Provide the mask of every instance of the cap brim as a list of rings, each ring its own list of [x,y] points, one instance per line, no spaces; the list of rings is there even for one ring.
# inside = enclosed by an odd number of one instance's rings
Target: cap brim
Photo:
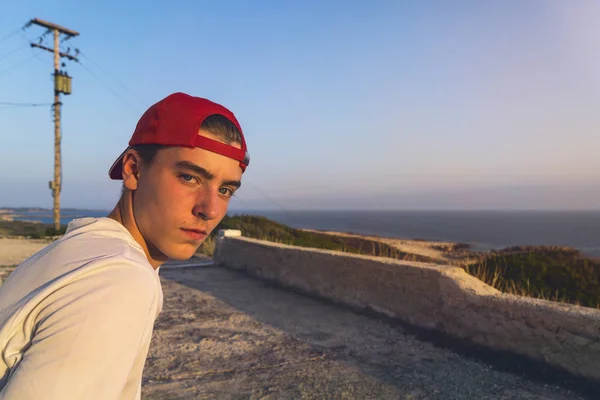
[[[130,148],[129,146],[128,148],[124,150],[120,156],[118,157],[109,170],[109,175],[111,179],[116,180],[121,180],[123,179],[122,174],[122,162],[125,154]]]

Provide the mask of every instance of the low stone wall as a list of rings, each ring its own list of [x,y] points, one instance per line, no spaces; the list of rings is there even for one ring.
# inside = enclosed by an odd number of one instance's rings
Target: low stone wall
[[[241,237],[229,237],[222,235],[217,238],[214,258],[217,264],[244,271],[257,277],[354,307],[372,310],[417,326],[436,330],[498,350],[508,351],[557,366],[580,376],[600,381],[600,310],[505,294],[500,292],[469,275],[460,268],[349,254],[345,253],[295,247]]]

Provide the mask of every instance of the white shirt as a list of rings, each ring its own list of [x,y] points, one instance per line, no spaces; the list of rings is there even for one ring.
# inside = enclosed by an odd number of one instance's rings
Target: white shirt
[[[162,309],[163,296],[158,273],[149,263],[143,250],[123,225],[109,218],[82,218],[71,222],[65,235],[20,264],[0,287],[0,400],[41,399],[55,400],[82,399],[140,399],[142,374],[156,318]]]

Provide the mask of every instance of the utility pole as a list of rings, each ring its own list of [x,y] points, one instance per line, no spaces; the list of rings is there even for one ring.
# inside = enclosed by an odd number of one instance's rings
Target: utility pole
[[[54,181],[50,181],[49,184],[54,200],[53,208],[54,228],[56,232],[60,229],[60,195],[62,187],[61,143],[61,108],[62,104],[59,97],[61,93],[67,95],[71,94],[71,77],[63,71],[60,70],[60,58],[63,57],[78,62],[78,59],[74,56],[60,51],[61,34],[65,35],[65,41],[80,34],[77,32],[52,23],[35,18],[26,23],[26,27],[34,24],[43,27],[47,29],[46,33],[53,33],[54,44],[53,49],[49,48],[38,43],[30,43],[31,47],[39,48],[50,52],[54,54],[54,102],[53,106],[54,114],[54,133],[55,137],[54,156]],[[78,54],[78,50],[76,50],[76,55]]]

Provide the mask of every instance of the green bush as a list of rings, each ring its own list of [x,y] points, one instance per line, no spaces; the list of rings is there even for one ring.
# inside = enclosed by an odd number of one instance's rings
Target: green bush
[[[66,230],[66,226],[63,226],[57,230],[54,229],[54,227],[46,228],[44,231],[45,236],[50,236],[48,237],[55,236],[61,236],[65,234]]]
[[[14,220],[16,221],[0,221],[0,236],[23,236],[38,239],[55,236],[59,236],[64,234],[66,230],[66,226],[62,226],[58,231],[55,231],[53,225],[22,221]]]
[[[431,258],[402,252],[391,246],[381,242],[359,237],[344,237],[315,232],[310,232],[290,227],[261,216],[245,215],[226,216],[221,222],[215,231],[219,229],[238,229],[242,231],[244,236],[261,240],[271,241],[295,246],[330,250],[385,257],[406,260],[431,262]]]
[[[546,247],[536,247],[538,248],[510,249],[499,252],[494,252],[464,266],[466,271],[501,291],[516,294],[538,298],[565,302],[590,307],[600,307],[600,262],[583,257],[577,250],[568,248]]]

